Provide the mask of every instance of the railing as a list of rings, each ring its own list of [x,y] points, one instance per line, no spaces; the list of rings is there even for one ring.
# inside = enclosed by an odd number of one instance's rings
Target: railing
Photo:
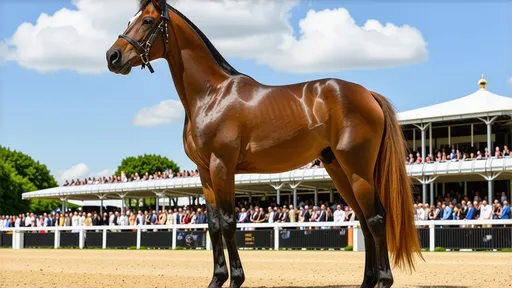
[[[94,248],[130,248],[134,249],[151,248],[177,249],[178,247],[193,249],[211,249],[211,244],[207,230],[207,224],[189,224],[185,225],[104,226],[4,228],[0,230],[0,247],[18,249],[37,247],[58,248],[63,247]],[[235,237],[239,249],[267,249],[271,250],[290,249],[343,249],[347,246],[353,246],[353,251],[364,251],[364,238],[358,221],[337,223],[331,222],[296,223],[278,223],[238,224]],[[512,220],[445,220],[443,221],[417,221],[416,225],[422,248],[433,252],[436,247],[459,250],[498,250],[512,248]]]

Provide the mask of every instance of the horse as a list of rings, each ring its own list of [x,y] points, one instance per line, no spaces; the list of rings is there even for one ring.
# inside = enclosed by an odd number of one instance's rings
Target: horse
[[[229,64],[196,25],[164,0],[139,0],[139,9],[124,31],[106,53],[107,68],[114,73],[126,75],[135,67],[147,68],[153,73],[151,61],[162,58],[167,61],[175,88],[186,112],[183,131],[183,141],[186,155],[197,165],[203,192],[207,205],[208,225],[213,251],[213,275],[208,287],[220,287],[230,279],[230,287],[240,287],[246,279],[235,240],[236,223],[235,214],[235,173],[278,173],[296,169],[317,158],[322,161],[336,188],[358,217],[365,241],[365,265],[361,287],[391,287],[393,283],[390,258],[394,266],[411,272],[415,267],[416,255],[423,259],[413,215],[412,184],[406,172],[404,156],[406,149],[406,143],[393,106],[385,97],[356,83],[330,78],[279,86],[267,86],[238,71]],[[230,267],[229,276],[224,251],[223,236],[227,247]]]

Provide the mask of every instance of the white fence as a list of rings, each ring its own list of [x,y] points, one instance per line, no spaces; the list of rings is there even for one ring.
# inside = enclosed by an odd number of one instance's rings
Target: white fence
[[[445,244],[450,248],[459,245],[465,249],[475,249],[492,250],[508,248],[512,248],[512,220],[446,220],[442,221],[420,221],[416,222],[423,248],[430,251],[434,251],[436,247]],[[170,248],[176,249],[178,235],[180,231],[207,231],[207,224],[187,224],[185,225],[149,225],[127,226],[92,226],[70,227],[40,227],[6,228],[0,229],[0,236],[10,238],[12,242],[11,249],[23,249],[25,245],[24,237],[25,233],[36,234],[41,232],[53,234],[53,248],[61,248],[61,231],[72,231],[78,234],[78,248],[84,249],[88,232],[102,232],[101,248],[105,249],[109,247],[107,240],[107,234],[117,231],[136,231],[131,235],[136,234],[136,250],[141,248],[142,233],[157,231],[166,231],[172,235]],[[257,231],[265,231],[272,234],[273,244],[269,248],[277,251],[280,247],[281,233],[289,231],[324,231],[317,234],[316,239],[325,240],[325,231],[337,231],[344,230],[343,235],[348,237],[347,243],[352,245],[354,251],[364,251],[364,238],[358,221],[337,223],[331,222],[296,223],[278,223],[238,224],[236,228],[241,228],[245,234]],[[211,250],[211,243],[206,232],[206,249]],[[301,234],[297,233],[294,237],[300,241]],[[346,230],[351,232],[345,234]],[[332,248],[327,246],[321,248]],[[263,230],[258,228],[267,228]]]

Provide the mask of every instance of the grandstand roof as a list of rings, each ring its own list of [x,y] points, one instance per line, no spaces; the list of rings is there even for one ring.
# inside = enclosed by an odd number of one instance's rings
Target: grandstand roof
[[[105,184],[56,187],[22,194],[23,199],[37,198],[52,199],[58,199],[62,197],[67,197],[71,199],[84,200],[98,200],[100,196],[106,199],[119,199],[121,195],[127,193],[125,197],[134,198],[155,197],[157,193],[161,193],[165,192],[165,197],[179,197],[196,196],[202,194],[201,182],[199,177],[188,177],[184,178],[177,178],[158,180]],[[268,174],[239,174],[235,175],[236,192],[240,194],[246,194],[254,192],[259,193],[263,191],[276,192],[271,184],[302,182],[302,189],[307,188],[330,189],[334,187],[327,172],[322,168],[316,169],[300,169],[282,173]],[[281,190],[290,190],[290,186],[284,186]]]
[[[122,194],[129,198],[145,198],[156,197],[156,193],[165,193],[165,197],[178,197],[197,196],[203,194],[199,177],[188,177],[157,180],[107,184],[57,187],[38,191],[23,193],[22,199],[58,199],[62,197],[78,200],[98,200],[100,196],[106,199],[119,199]],[[264,194],[275,195],[275,189],[270,185],[276,185],[280,183],[288,183],[281,188],[282,192],[291,190],[290,185],[300,183],[299,190],[312,190],[316,188],[320,191],[335,188],[325,168],[313,168],[311,169],[300,169],[282,173],[268,174],[235,174],[235,188],[237,194],[246,194],[260,195]],[[512,171],[512,156],[503,158],[492,158],[484,160],[444,162],[425,164],[407,165],[407,173],[410,177],[437,176],[443,176],[436,182],[450,181],[454,182],[469,181],[483,181],[482,175],[489,173],[500,173],[500,177],[494,180],[509,179]]]
[[[503,115],[512,116],[512,98],[495,94],[486,89],[487,82],[482,74],[482,78],[478,82],[480,89],[469,95],[449,101],[425,107],[397,113],[398,120],[401,125],[407,124],[422,123],[457,120],[491,116],[501,116]]]

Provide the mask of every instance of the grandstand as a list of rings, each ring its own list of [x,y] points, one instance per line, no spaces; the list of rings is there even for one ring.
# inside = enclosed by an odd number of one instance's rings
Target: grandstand
[[[512,191],[512,159],[506,147],[512,142],[511,124],[512,110],[512,98],[494,94],[486,88],[487,82],[483,77],[478,81],[479,89],[467,96],[439,104],[398,113],[399,121],[403,129],[410,153],[408,157],[404,156],[404,165],[415,186],[415,196],[418,202],[427,202],[433,204],[438,195],[454,194],[473,195],[478,192],[490,201],[503,191],[510,195]],[[202,193],[199,177],[184,177],[158,180],[75,186],[58,187],[22,194],[23,199],[59,199],[65,203],[70,200],[90,201],[94,200],[127,199],[157,198],[156,210],[171,203],[170,199],[177,197],[200,197]],[[244,174],[236,175],[236,196],[251,201],[254,196],[260,199],[272,198],[278,204],[286,203],[296,206],[301,195],[313,196],[316,205],[321,198],[331,202],[340,197],[324,168],[319,167],[302,169],[275,174]]]

